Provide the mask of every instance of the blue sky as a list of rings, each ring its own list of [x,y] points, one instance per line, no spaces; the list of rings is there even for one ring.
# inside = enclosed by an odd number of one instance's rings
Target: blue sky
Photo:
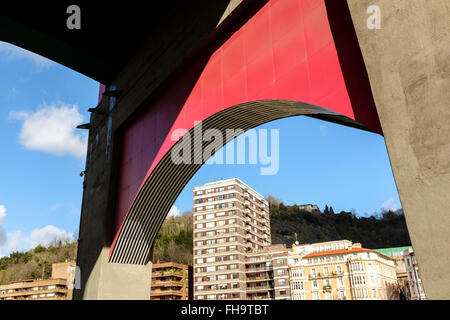
[[[79,226],[83,179],[79,174],[85,167],[86,131],[74,128],[78,124],[88,122],[89,118],[88,108],[95,107],[98,96],[98,82],[53,62],[16,47],[0,42],[0,170],[0,256],[9,254],[12,250],[26,250],[40,243],[46,245],[53,239],[73,238]],[[249,165],[204,165],[186,186],[175,203],[172,213],[179,214],[192,208],[192,188],[214,180],[238,177],[264,196],[270,194],[289,204],[314,203],[322,209],[326,204],[332,205],[335,211],[354,209],[360,215],[371,214],[383,207],[400,208],[400,204],[383,138],[378,135],[305,117],[293,117],[268,123],[255,129],[279,129],[279,172],[275,175],[260,175],[261,164]]]

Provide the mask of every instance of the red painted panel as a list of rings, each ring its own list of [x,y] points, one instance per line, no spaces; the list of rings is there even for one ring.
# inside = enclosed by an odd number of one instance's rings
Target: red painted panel
[[[375,131],[379,131],[378,120],[367,117],[355,118],[356,112],[349,96],[330,27],[324,0],[271,0],[262,8],[212,54],[205,64],[201,61],[194,65],[169,87],[158,99],[148,106],[147,111],[126,130],[123,136],[123,147],[117,206],[115,230],[117,234],[141,186],[161,159],[175,143],[171,138],[172,133],[179,128],[190,130],[195,123],[227,108],[244,102],[269,99],[292,100],[308,103],[329,109],[362,123]]]

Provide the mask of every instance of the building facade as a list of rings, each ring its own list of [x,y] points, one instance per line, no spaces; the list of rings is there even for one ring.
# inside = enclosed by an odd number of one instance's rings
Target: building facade
[[[52,278],[43,280],[37,279],[24,280],[11,282],[10,284],[0,286],[0,300],[72,300],[73,286],[73,282],[75,274],[75,262],[67,262],[63,263],[57,263],[52,265]]]
[[[271,244],[269,213],[269,206],[264,197],[241,181],[235,178],[206,184],[202,186],[194,188],[193,222],[194,230],[194,300],[212,299],[247,299],[247,281],[246,271],[247,255],[255,251],[260,250]]]
[[[397,281],[394,261],[388,257],[369,249],[362,248],[360,244],[352,243],[346,240],[300,245],[293,245],[289,257],[291,296],[292,300],[355,300],[378,299],[388,299],[392,286],[396,285]]]
[[[172,262],[160,263],[158,262],[152,265],[152,270],[151,291],[150,300],[187,300],[192,299],[192,285],[191,281],[192,268],[187,265]]]
[[[411,297],[412,300],[425,300],[426,296],[423,287],[422,281],[419,274],[419,270],[416,258],[414,252],[412,248],[407,248],[409,249],[404,250],[403,255],[408,281]]]
[[[400,247],[396,247],[375,249],[373,250],[393,259],[396,267],[396,271],[398,286],[398,291],[397,289],[398,296],[397,298],[401,300],[404,299],[410,299],[411,296],[410,292],[408,276],[406,269],[405,259],[403,255],[404,251],[408,249],[412,249],[412,246],[404,246]]]
[[[245,262],[246,292],[246,300],[290,300],[290,282],[288,262],[288,250],[285,245],[278,244],[276,245],[266,246],[264,249],[253,252],[247,254]]]

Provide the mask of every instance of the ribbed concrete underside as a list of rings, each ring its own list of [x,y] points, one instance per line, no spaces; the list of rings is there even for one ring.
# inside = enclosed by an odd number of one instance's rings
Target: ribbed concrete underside
[[[133,204],[125,221],[111,254],[110,263],[146,264],[150,259],[151,249],[158,232],[171,207],[182,190],[202,164],[194,163],[194,154],[191,154],[192,164],[175,164],[172,160],[170,150],[150,174]],[[241,129],[245,132],[255,127],[273,120],[292,116],[305,115],[364,129],[365,127],[350,119],[328,110],[308,104],[298,102],[270,100],[246,103],[227,109],[212,116],[201,123],[202,135],[193,135],[195,127],[188,132],[191,136],[191,150],[194,150],[194,144],[203,143],[202,151],[208,143],[198,141],[207,129],[217,129],[221,131],[224,138],[222,146],[231,141],[233,137],[227,137],[225,133],[226,129]],[[180,143],[181,139],[172,147],[174,148]]]

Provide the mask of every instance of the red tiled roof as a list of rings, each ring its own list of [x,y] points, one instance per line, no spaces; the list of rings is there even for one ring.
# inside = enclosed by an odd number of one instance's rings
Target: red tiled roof
[[[338,255],[350,253],[363,252],[376,252],[372,250],[364,248],[353,248],[351,249],[341,249],[324,251],[314,252],[306,255],[302,258],[308,258],[321,256],[332,255]]]

